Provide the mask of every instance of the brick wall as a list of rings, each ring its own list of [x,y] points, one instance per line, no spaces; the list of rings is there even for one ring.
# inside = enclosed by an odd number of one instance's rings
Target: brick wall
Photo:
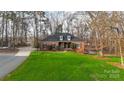
[[[80,53],[84,53],[84,43],[82,42],[80,42],[80,48],[76,48],[75,51]]]

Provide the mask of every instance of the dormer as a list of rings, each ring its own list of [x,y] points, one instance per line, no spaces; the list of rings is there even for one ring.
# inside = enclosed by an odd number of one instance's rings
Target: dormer
[[[69,41],[71,40],[71,36],[69,34],[67,37],[68,42]]]
[[[60,41],[63,41],[63,36],[60,36]]]

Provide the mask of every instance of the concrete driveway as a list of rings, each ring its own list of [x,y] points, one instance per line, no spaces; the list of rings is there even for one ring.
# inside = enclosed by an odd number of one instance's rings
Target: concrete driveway
[[[24,63],[24,61],[30,54],[32,50],[32,48],[30,47],[22,47],[24,48],[19,48],[19,53],[18,51],[15,55],[11,54],[7,55],[2,54],[4,55],[0,55],[0,80],[3,80],[1,79],[9,73],[16,69],[23,61]]]

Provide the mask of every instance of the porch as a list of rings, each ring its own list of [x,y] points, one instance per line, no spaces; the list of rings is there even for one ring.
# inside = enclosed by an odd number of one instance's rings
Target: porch
[[[70,50],[70,51],[75,49],[80,48],[80,43],[68,42],[44,42],[42,46],[42,49],[45,50]]]

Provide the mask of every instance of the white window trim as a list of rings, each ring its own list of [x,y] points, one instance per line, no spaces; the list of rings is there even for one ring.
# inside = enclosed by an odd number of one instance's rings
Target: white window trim
[[[60,41],[63,41],[63,36],[60,36]]]
[[[67,36],[67,40],[70,41],[71,40],[71,36]]]

